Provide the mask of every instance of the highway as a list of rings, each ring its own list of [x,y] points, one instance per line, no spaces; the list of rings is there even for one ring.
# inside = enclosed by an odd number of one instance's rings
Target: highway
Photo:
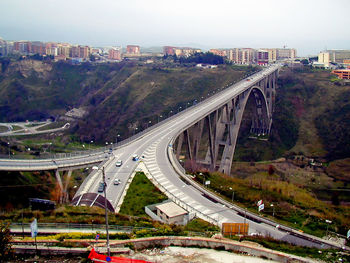
[[[327,248],[332,246],[339,247],[339,245],[303,234],[284,226],[278,227],[276,223],[265,220],[249,213],[244,210],[218,198],[190,182],[185,183],[181,176],[186,176],[177,165],[176,161],[172,154],[172,145],[176,137],[182,132],[215,110],[221,107],[234,97],[249,89],[266,76],[278,70],[281,65],[273,65],[249,77],[249,81],[243,80],[225,89],[213,96],[184,111],[173,116],[124,144],[116,148],[109,154],[104,152],[72,158],[38,161],[34,164],[28,161],[21,164],[14,160],[0,160],[0,169],[4,171],[4,167],[15,169],[16,165],[23,165],[22,169],[31,165],[37,166],[41,169],[49,167],[53,169],[72,166],[78,163],[97,163],[103,161],[99,166],[99,170],[93,171],[80,187],[75,196],[77,199],[85,193],[98,193],[98,187],[102,179],[102,167],[104,167],[107,185],[106,192],[108,200],[116,212],[118,212],[126,189],[131,180],[132,175],[136,169],[144,171],[152,180],[168,197],[191,213],[214,224],[220,225],[224,222],[230,222],[249,223],[249,233],[256,233],[271,236],[277,239],[300,245]],[[132,154],[137,154],[141,157],[139,161],[132,161]],[[123,165],[119,168],[115,164],[119,160],[123,160]],[[121,183],[117,185],[112,184],[115,179],[120,179]],[[93,205],[97,197],[90,205]]]
[[[226,103],[228,99],[233,97],[250,87],[265,75],[276,70],[278,66],[274,66],[254,75],[250,77],[250,81],[242,81],[227,89],[207,100],[170,119],[132,143],[127,146],[113,151],[113,157],[104,165],[107,181],[107,198],[111,203],[117,212],[119,208],[121,196],[130,176],[136,168],[142,170],[152,177],[152,181],[175,202],[197,216],[215,224],[220,225],[224,222],[237,222],[241,223],[245,222],[249,223],[249,233],[254,233],[271,236],[278,239],[305,246],[315,246],[321,248],[329,247],[336,244],[323,243],[310,236],[306,240],[304,235],[290,228],[277,226],[278,224],[265,220],[261,220],[256,216],[246,212],[245,210],[232,205],[213,196],[208,198],[212,194],[200,192],[195,186],[185,183],[174,169],[175,163],[171,163],[169,156],[174,139],[184,130],[203,118],[205,116]],[[91,185],[83,187],[78,191],[77,195],[88,192],[97,192],[99,182],[103,181],[101,169],[93,178]],[[141,158],[141,162],[136,162],[132,160],[132,154],[138,154]],[[117,177],[123,182],[119,185],[113,185],[113,182]],[[116,167],[115,162],[119,159],[123,161],[122,167]]]

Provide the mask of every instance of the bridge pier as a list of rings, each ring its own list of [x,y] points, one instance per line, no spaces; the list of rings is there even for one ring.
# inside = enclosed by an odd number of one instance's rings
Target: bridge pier
[[[275,97],[275,93],[277,77],[277,72],[274,72],[264,78],[234,97],[229,99],[225,104],[216,109],[199,121],[179,134],[177,141],[176,155],[179,159],[184,144],[185,146],[185,155],[191,164],[191,169],[194,169],[195,163],[212,171],[219,171],[229,175],[231,171],[231,167],[239,131],[246,106],[249,98],[255,103],[252,111],[250,133],[258,135],[268,135],[271,129],[273,108]],[[199,149],[207,146],[206,156],[201,159]]]
[[[64,203],[69,202],[68,186],[69,184],[72,173],[72,169],[70,169],[66,171],[61,171],[63,172],[62,176],[64,176],[65,172],[67,172],[66,175],[65,183],[63,185],[62,179],[60,174],[60,170],[57,169],[55,172],[56,179],[59,186],[60,191],[59,196],[59,203]]]

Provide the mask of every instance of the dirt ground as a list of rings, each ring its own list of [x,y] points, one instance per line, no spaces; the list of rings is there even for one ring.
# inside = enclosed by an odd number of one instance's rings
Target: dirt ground
[[[140,259],[148,261],[155,263],[199,263],[255,263],[278,262],[250,256],[241,255],[228,252],[224,251],[218,251],[210,249],[191,248],[175,247],[170,247],[163,249],[159,249],[145,250],[141,252],[138,252],[130,256],[135,259]]]

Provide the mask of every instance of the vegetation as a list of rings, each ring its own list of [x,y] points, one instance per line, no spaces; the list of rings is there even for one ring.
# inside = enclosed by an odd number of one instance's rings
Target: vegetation
[[[197,64],[200,63],[216,65],[220,64],[224,64],[224,58],[221,56],[216,55],[210,52],[202,53],[201,51],[200,53],[196,53],[188,57],[183,57],[177,58],[175,54],[174,59],[175,62],[178,61],[181,63],[193,63]]]
[[[11,246],[10,244],[12,237],[10,234],[10,232],[9,225],[1,221],[0,222],[0,262],[5,262],[12,254]]]
[[[158,203],[168,199],[165,195],[161,193],[159,189],[154,186],[147,178],[143,172],[137,172],[135,175],[133,180],[127,192],[127,194],[124,200],[120,210],[120,214],[135,216],[146,216],[144,208],[145,206]]]
[[[99,64],[83,63],[79,65],[72,65],[67,62],[59,62],[41,61],[28,59],[16,61],[3,58],[0,76],[0,121],[4,122],[46,119],[50,117],[54,118],[61,116],[74,107],[83,109],[87,112],[83,119],[74,121],[70,133],[75,134],[78,141],[88,142],[92,141],[102,143],[116,140],[116,129],[120,135],[120,139],[124,139],[134,133],[135,128],[141,130],[157,122],[160,115],[164,118],[174,114],[192,104],[205,98],[219,87],[222,87],[238,79],[253,67],[235,67],[227,65],[223,65],[215,69],[205,70],[177,63],[168,64],[165,60],[157,60],[150,65],[139,62],[126,62],[107,64]]]
[[[264,165],[265,171],[256,172],[245,178],[246,179],[235,178],[219,173],[210,173],[204,172],[195,174],[195,180],[202,184],[204,178],[210,181],[209,189],[229,200],[233,198],[235,203],[257,214],[257,202],[264,199],[265,208],[260,214],[263,216],[271,217],[279,222],[301,230],[308,233],[321,237],[326,235],[327,230],[345,235],[350,226],[350,209],[346,206],[334,206],[326,204],[317,199],[313,193],[302,186],[291,182],[281,174],[280,176],[275,173],[269,174],[269,165]],[[334,222],[329,226],[325,221],[325,218]]]

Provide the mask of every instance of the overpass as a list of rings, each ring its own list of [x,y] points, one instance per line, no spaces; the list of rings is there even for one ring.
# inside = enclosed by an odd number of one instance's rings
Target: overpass
[[[217,225],[221,226],[223,222],[249,222],[249,233],[253,232],[271,236],[277,239],[301,245],[324,248],[337,246],[336,244],[301,233],[288,227],[281,227],[274,222],[261,218],[227,202],[207,191],[187,177],[183,168],[178,162],[176,156],[180,154],[183,144],[187,150],[187,154],[190,161],[229,174],[239,129],[245,108],[249,99],[254,102],[255,107],[252,115],[251,132],[259,134],[266,134],[270,132],[277,77],[280,65],[275,64],[243,80],[224,88],[213,96],[177,114],[117,145],[111,150],[105,149],[99,152],[76,156],[49,160],[37,160],[33,161],[19,160],[0,160],[0,170],[53,170],[57,171],[90,165],[99,164],[99,169],[92,172],[80,187],[72,201],[73,205],[97,206],[104,207],[104,197],[98,193],[98,186],[102,179],[102,172],[106,174],[107,188],[106,186],[107,207],[110,211],[118,212],[128,187],[136,170],[144,171],[153,183],[172,200],[191,214]],[[208,150],[204,160],[199,160],[198,149],[204,140]],[[141,157],[141,161],[133,161],[131,157],[135,153]],[[119,168],[114,164],[119,159],[123,161],[123,165]],[[120,179],[121,183],[117,185],[112,184],[115,179]],[[61,189],[65,187],[61,181]]]

